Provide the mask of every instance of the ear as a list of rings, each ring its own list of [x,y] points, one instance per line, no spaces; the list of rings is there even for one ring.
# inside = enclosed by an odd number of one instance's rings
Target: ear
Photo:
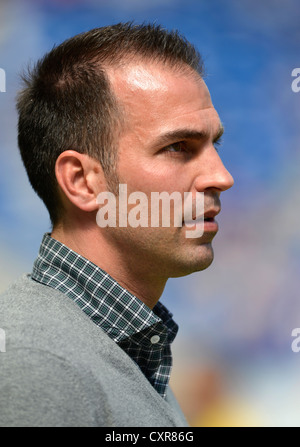
[[[86,212],[91,212],[99,209],[96,199],[106,183],[103,171],[100,162],[92,158],[85,154],[81,154],[72,150],[68,150],[60,154],[56,162],[55,171],[57,181],[66,198],[79,209]]]

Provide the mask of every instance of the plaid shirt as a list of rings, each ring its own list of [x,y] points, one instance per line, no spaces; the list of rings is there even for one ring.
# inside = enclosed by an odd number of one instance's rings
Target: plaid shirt
[[[171,345],[178,331],[178,326],[172,319],[172,315],[160,302],[151,310],[140,300],[118,284],[113,278],[97,266],[53,238],[49,234],[45,234],[40,249],[39,254],[33,266],[32,279],[62,292],[77,303],[96,325],[102,328],[136,363],[149,381],[162,397],[165,398],[172,365]]]

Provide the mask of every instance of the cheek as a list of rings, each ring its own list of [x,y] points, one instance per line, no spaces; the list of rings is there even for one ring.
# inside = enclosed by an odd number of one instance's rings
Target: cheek
[[[190,191],[191,175],[186,166],[168,159],[167,157],[161,156],[156,156],[143,153],[137,144],[128,144],[127,151],[121,151],[118,163],[118,171],[119,183],[127,184],[129,192],[138,191],[148,194],[152,192],[161,192],[165,191],[170,193],[175,191],[186,192]]]
[[[163,191],[171,193],[175,191],[183,192],[185,191],[189,191],[189,185],[187,179],[180,173],[178,171],[165,166],[160,166],[159,163],[153,163],[151,167],[144,163],[140,163],[120,173],[119,177],[120,183],[126,183],[130,192],[139,191],[149,194],[152,192],[163,192]]]

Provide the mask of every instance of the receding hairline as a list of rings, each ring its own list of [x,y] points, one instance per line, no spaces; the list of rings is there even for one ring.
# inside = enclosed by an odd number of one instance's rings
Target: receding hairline
[[[192,78],[196,80],[204,80],[205,74],[202,70],[198,70],[183,61],[177,61],[167,60],[163,58],[145,55],[128,53],[123,55],[118,61],[111,61],[99,62],[99,68],[106,72],[109,78],[110,73],[117,72],[121,72],[127,70],[131,67],[140,67],[145,69],[149,68],[151,72],[151,67],[155,69],[165,69],[179,76],[184,76]]]
[[[121,99],[118,95],[115,84],[115,80],[117,76],[122,77],[123,73],[127,72],[132,68],[141,68],[141,75],[148,73],[155,78],[155,71],[151,72],[151,68],[157,70],[167,70],[175,76],[184,77],[191,79],[197,82],[204,82],[204,77],[201,72],[198,71],[185,62],[176,61],[176,63],[161,58],[129,53],[130,54],[125,54],[116,62],[112,61],[112,62],[107,61],[104,63],[99,63],[99,67],[105,74],[110,87],[111,92],[116,102],[116,111],[118,114],[120,128],[118,129],[121,131],[124,124],[124,116],[125,112],[124,105]]]

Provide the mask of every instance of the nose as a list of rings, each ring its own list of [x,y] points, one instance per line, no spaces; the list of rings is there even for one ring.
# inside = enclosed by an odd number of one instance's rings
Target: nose
[[[202,159],[200,162],[199,172],[195,181],[195,186],[198,191],[204,191],[208,189],[214,189],[220,192],[226,191],[232,187],[234,183],[233,177],[225,167],[218,153],[213,145],[205,150],[206,154],[202,154]]]

